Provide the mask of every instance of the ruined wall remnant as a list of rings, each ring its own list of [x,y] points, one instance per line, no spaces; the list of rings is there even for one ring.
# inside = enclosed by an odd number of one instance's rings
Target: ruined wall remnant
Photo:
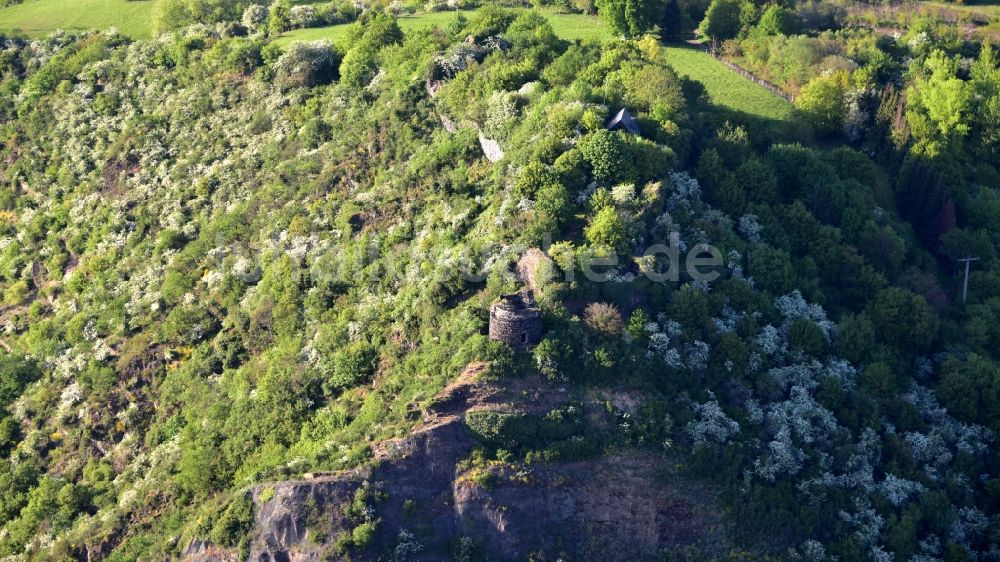
[[[534,294],[543,295],[543,288],[554,279],[554,262],[541,250],[537,248],[533,248],[526,251],[521,257],[516,265],[516,271],[518,279]]]

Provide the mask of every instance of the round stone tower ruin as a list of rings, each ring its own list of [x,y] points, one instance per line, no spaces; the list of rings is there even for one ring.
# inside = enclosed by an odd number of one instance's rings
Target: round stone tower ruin
[[[542,333],[541,313],[530,290],[515,293],[502,295],[491,305],[490,311],[489,334],[490,339],[503,342],[516,349],[525,351],[533,348],[540,342]]]

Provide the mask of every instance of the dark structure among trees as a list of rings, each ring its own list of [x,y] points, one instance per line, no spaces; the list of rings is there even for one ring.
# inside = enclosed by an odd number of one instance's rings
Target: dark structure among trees
[[[540,342],[542,333],[540,308],[538,308],[531,291],[522,291],[516,293],[501,295],[491,306],[490,312],[489,335],[490,339],[506,343],[516,349],[523,350],[530,350]]]
[[[641,134],[641,130],[634,115],[626,109],[623,108],[607,123],[606,128],[609,130],[623,129],[629,133],[638,135]]]

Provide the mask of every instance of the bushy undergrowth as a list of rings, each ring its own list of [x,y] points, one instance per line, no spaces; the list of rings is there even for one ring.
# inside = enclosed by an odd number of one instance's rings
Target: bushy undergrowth
[[[608,409],[619,429],[602,437],[581,430],[568,410],[541,417],[483,412],[468,424],[493,447],[553,461],[587,457],[607,446],[673,448],[723,488],[743,542],[821,559],[827,551],[842,560],[985,557],[998,548],[995,402],[994,294],[979,288],[967,310],[949,311],[920,232],[894,214],[885,182],[867,156],[848,148],[825,151],[776,141],[752,122],[721,122],[700,89],[632,42],[567,44],[538,14],[490,10],[435,32],[403,35],[391,17],[375,10],[362,16],[342,49],[324,43],[279,50],[259,38],[198,25],[144,43],[111,33],[54,36],[44,40],[3,39],[0,209],[0,283],[4,299],[0,400],[0,554],[66,558],[90,550],[118,560],[176,557],[193,537],[239,547],[252,519],[245,490],[254,483],[365,463],[374,444],[409,430],[409,415],[474,360],[490,361],[496,378],[530,369],[577,388],[623,388],[640,395],[639,416]],[[545,244],[552,261],[539,278],[546,336],[529,357],[486,339],[487,303],[518,286],[509,271],[526,248]],[[660,284],[636,273],[662,273],[668,259],[641,254],[652,243],[672,244],[683,252],[711,243],[726,259],[711,283],[684,274]],[[378,519],[364,512],[341,548],[371,548]],[[622,106],[637,112],[641,136],[604,130],[604,123]],[[622,258],[599,283],[587,279],[581,263],[614,252]],[[480,151],[479,131],[501,142],[505,159],[491,164]],[[484,273],[481,283],[455,271],[471,263]],[[459,128],[447,133],[442,116]]]

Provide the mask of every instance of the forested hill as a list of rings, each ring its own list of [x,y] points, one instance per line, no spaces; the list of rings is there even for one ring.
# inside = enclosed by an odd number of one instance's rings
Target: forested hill
[[[702,84],[677,76],[655,40],[563,41],[538,12],[490,7],[431,31],[404,34],[390,13],[365,10],[339,43],[272,43],[266,9],[253,5],[239,21],[194,25],[140,42],[111,31],[0,38],[0,555],[6,560],[164,560],[197,553],[245,560],[293,480],[328,482],[381,470],[383,488],[364,484],[338,505],[302,499],[295,548],[331,559],[586,559],[993,560],[999,556],[1000,276],[995,255],[1000,212],[991,109],[1000,97],[1000,70],[988,46],[970,66],[946,49],[892,53],[892,64],[913,64],[903,83],[861,82],[865,93],[839,104],[857,134],[849,142],[812,143],[830,114],[821,87],[800,103],[795,126],[770,123],[711,104]],[[629,458],[648,459],[636,503],[688,480],[706,488],[711,514],[687,517],[719,525],[685,532],[721,540],[673,549],[680,531],[662,523],[626,540],[633,551],[611,550],[610,536],[631,513],[628,502],[599,505],[600,524],[582,533],[502,551],[503,523],[540,533],[561,516],[539,499],[573,486],[585,506],[594,473],[619,485],[635,475],[613,469]],[[486,337],[491,302],[531,284],[542,312],[543,338],[535,348],[521,352]],[[424,437],[445,414],[461,418],[462,437],[476,444],[457,459],[414,449],[419,466],[380,462],[416,427]],[[452,512],[391,481],[430,466],[452,489],[491,505],[492,518]],[[450,412],[460,374],[492,392],[466,414]],[[953,257],[979,256],[963,303]],[[526,514],[496,498],[513,488],[539,510]],[[605,125],[623,107],[635,114],[638,133]],[[715,248],[715,266],[683,267],[689,256]],[[323,531],[334,517],[346,527]]]

